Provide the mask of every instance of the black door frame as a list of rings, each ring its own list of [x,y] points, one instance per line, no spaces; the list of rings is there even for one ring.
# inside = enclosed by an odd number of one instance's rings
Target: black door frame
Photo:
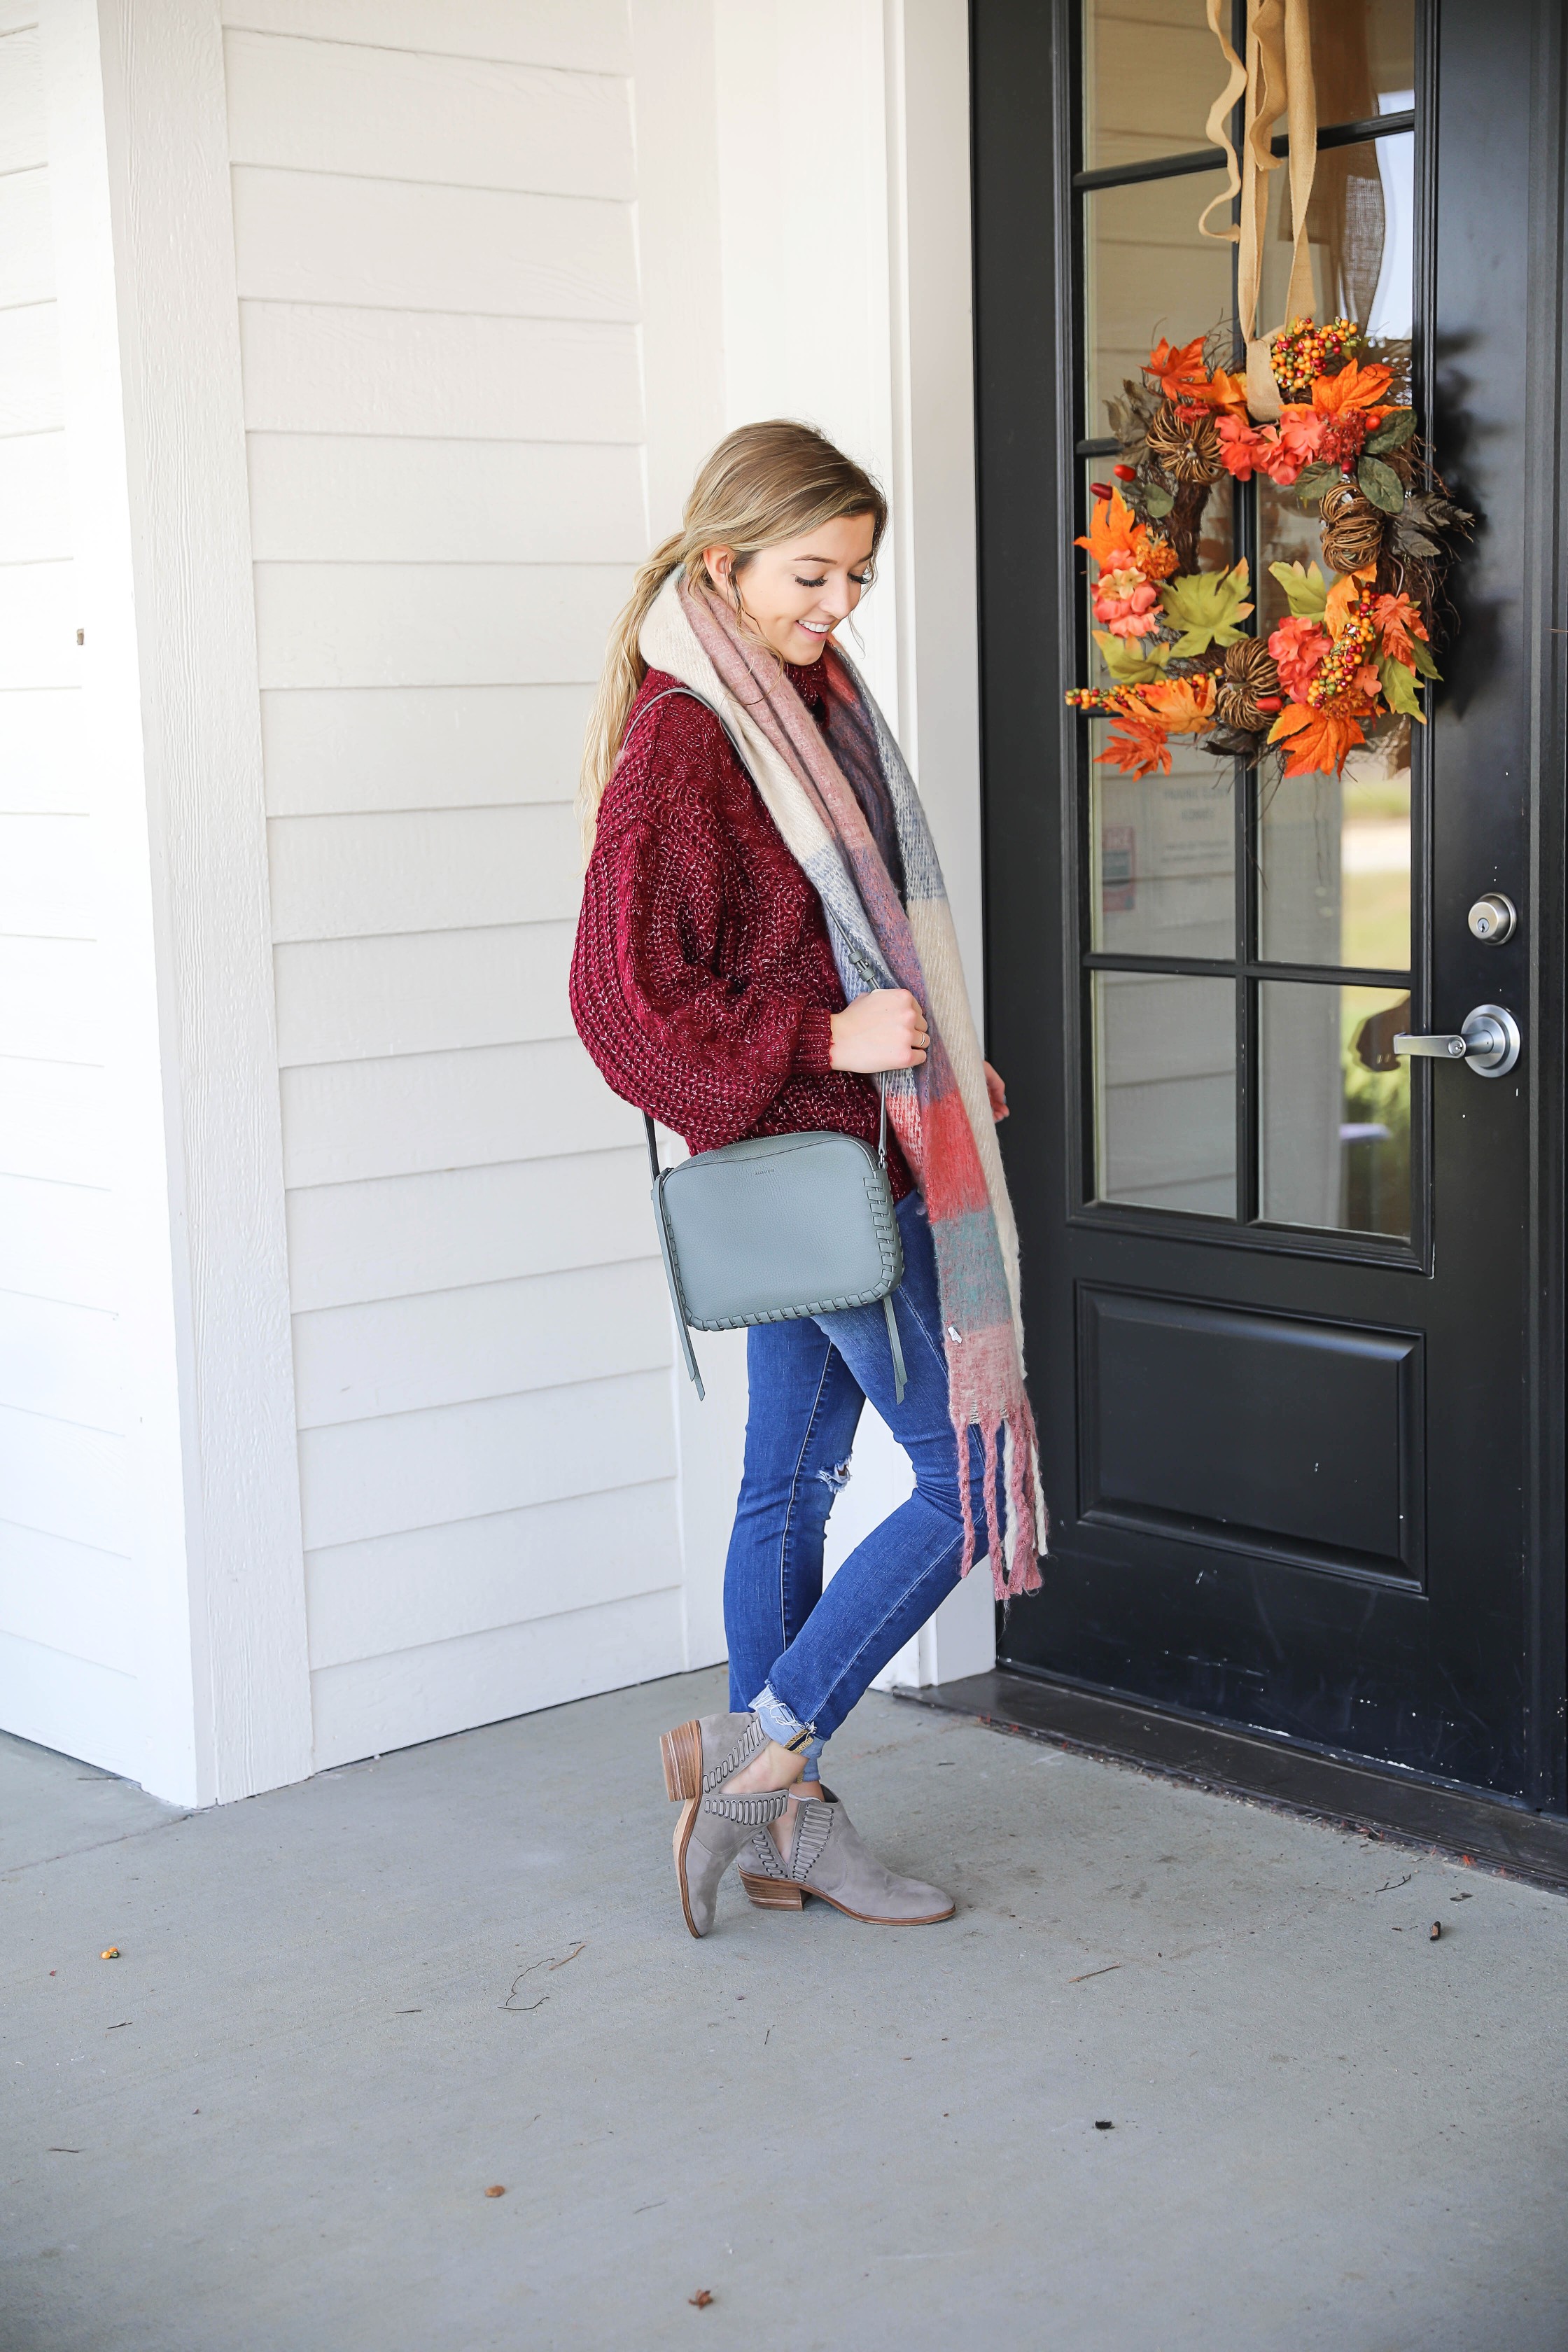
[[[1064,772],[1067,600],[1073,593],[1069,543],[1071,438],[1054,430],[1053,408],[1065,391],[1058,320],[1073,269],[1074,30],[1079,0],[971,0],[987,1029],[991,1056],[1007,1074],[1014,1115],[1002,1134],[1021,1226],[1026,1321],[1032,1266],[1047,1266],[1068,1206],[1055,1188],[1063,1126],[1075,1113],[1065,1022],[1033,1018],[1026,992],[1008,983],[1026,941],[1046,957],[1072,852],[1073,795],[1053,788]],[[1521,344],[1497,362],[1524,370],[1530,446],[1543,452],[1539,491],[1527,511],[1521,572],[1526,622],[1531,919],[1524,1013],[1530,1055],[1528,1394],[1533,1404],[1527,1453],[1526,1804],[1568,1813],[1568,1621],[1564,1529],[1564,1150],[1563,1146],[1564,755],[1568,741],[1568,468],[1564,468],[1564,165],[1568,156],[1568,30],[1558,0],[1433,0],[1450,22],[1462,13],[1478,26],[1505,8],[1531,44],[1529,215],[1520,226],[1527,262]],[[1042,1421],[1070,1407],[1073,1368],[1047,1361],[1037,1340],[1031,1352],[1032,1381]],[[1073,1005],[1080,983],[1075,941],[1062,939],[1062,1003]],[[1483,96],[1477,141],[1518,139],[1523,124],[1485,118]]]

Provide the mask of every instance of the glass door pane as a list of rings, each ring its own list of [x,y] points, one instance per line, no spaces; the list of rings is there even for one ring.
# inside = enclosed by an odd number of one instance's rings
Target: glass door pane
[[[1084,158],[1089,169],[1142,163],[1164,155],[1199,151],[1207,144],[1205,124],[1215,93],[1218,52],[1201,7],[1191,0],[1087,0],[1084,43]]]
[[[1095,948],[1112,952],[1227,960],[1232,956],[1235,928],[1235,831],[1233,775],[1211,756],[1179,740],[1173,746],[1172,774],[1136,779],[1097,765],[1092,772],[1094,867],[1091,883],[1091,939]],[[1100,719],[1090,730],[1097,751],[1110,730]]]
[[[1358,322],[1385,364],[1394,356],[1384,345],[1394,344],[1407,365],[1413,321],[1415,192],[1413,131],[1319,152],[1308,217],[1308,236],[1316,297],[1313,314],[1320,322],[1343,316]],[[1270,176],[1268,225],[1263,249],[1262,313],[1269,320],[1282,319],[1294,252],[1288,173],[1283,167]]]
[[[1409,1062],[1392,1054],[1392,1036],[1409,1021],[1409,991],[1315,983],[1264,982],[1258,987],[1261,1062],[1260,1213],[1265,1222],[1406,1238],[1411,1231]]]
[[[1258,950],[1265,961],[1349,966],[1405,973],[1411,963],[1412,913],[1410,744],[1408,722],[1349,756],[1343,777],[1322,774],[1279,778],[1259,794]]]
[[[1362,121],[1380,115],[1409,110],[1414,104],[1415,0],[1318,0],[1310,11],[1314,84],[1320,126]]]
[[[1228,1216],[1236,1213],[1236,1124],[1235,1099],[1236,990],[1232,981],[1104,971],[1094,975],[1095,1110],[1098,1142],[1098,1197],[1106,1202]]]
[[[1085,233],[1089,264],[1086,303],[1089,431],[1094,436],[1105,432],[1105,401],[1119,394],[1124,378],[1136,378],[1153,340],[1163,333],[1178,341],[1210,331],[1232,312],[1233,247],[1199,236],[1196,223],[1207,204],[1225,191],[1225,173],[1215,172],[1108,188],[1085,196]]]

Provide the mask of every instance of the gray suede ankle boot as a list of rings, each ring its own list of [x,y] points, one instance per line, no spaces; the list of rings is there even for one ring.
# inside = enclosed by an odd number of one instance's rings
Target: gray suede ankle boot
[[[721,1786],[766,1744],[766,1737],[753,1714],[718,1714],[691,1720],[661,1736],[660,1746],[668,1795],[682,1806],[672,1841],[676,1872],[685,1921],[693,1937],[704,1937],[713,1926],[718,1888],[725,1871],[754,1834],[767,1835],[766,1824],[780,1817],[787,1802],[787,1791],[727,1796]]]
[[[826,1790],[822,1798],[799,1801],[785,1859],[766,1827],[753,1832],[742,1859],[741,1878],[752,1905],[764,1908],[801,1908],[808,1895],[825,1900],[848,1916],[869,1923],[898,1925],[933,1924],[954,1916],[953,1899],[933,1885],[891,1873],[870,1853],[855,1831],[840,1801]]]

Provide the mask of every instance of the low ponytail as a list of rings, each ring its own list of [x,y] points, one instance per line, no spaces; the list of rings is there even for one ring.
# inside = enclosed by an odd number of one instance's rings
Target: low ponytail
[[[790,420],[773,420],[739,428],[720,444],[700,469],[684,511],[682,530],[665,540],[637,570],[631,596],[614,625],[587,729],[576,803],[584,864],[592,852],[600,803],[616,763],[628,716],[647,671],[638,645],[644,620],[672,573],[681,568],[694,584],[703,575],[702,550],[719,545],[731,550],[737,574],[755,553],[843,517],[869,514],[874,521],[873,556],[886,528],[887,500],[873,478],[837,448],[817,428]]]
[[[600,801],[617,758],[626,719],[647,670],[637,646],[643,623],[664,584],[685,553],[685,531],[666,539],[637,571],[632,595],[612,628],[600,680],[589,718],[576,803],[584,866],[592,851]]]

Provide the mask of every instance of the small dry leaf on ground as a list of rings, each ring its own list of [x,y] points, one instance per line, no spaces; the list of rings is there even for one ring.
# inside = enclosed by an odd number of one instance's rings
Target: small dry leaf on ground
[[[1439,1940],[1442,1934],[1441,1921],[1434,1921],[1430,1929],[1430,1940]]]
[[[525,1979],[543,1969],[552,1973],[563,1968],[576,1958],[587,1946],[584,1938],[561,1958],[552,1958],[534,1963],[520,1971],[514,1979],[509,1997],[500,2007],[513,2013],[528,2013],[542,2005],[549,1997],[548,1993],[541,1995],[540,2000],[527,2004],[518,2004],[516,1997]]]
[[[711,2291],[705,2288],[688,2297],[689,2304],[699,2308],[708,2307],[715,2301]]]
[[[100,1958],[104,1960],[117,1959],[121,1956],[119,1947],[110,1947],[100,1951]]]
[[[492,2185],[486,2188],[484,2193],[487,2198],[494,2199],[502,2197],[507,2192],[503,2185]]]

